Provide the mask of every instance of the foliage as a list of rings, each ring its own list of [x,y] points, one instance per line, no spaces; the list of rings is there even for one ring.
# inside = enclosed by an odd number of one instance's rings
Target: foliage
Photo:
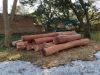
[[[63,18],[68,20],[69,19],[73,17],[73,18],[78,20],[80,24],[79,29],[80,31],[83,30],[84,34],[86,37],[90,37],[90,30],[91,24],[90,20],[92,16],[93,15],[89,15],[89,9],[91,9],[92,2],[95,0],[89,0],[86,2],[83,0],[78,0],[75,2],[74,3],[70,0],[40,0],[40,5],[39,5],[37,10],[33,13],[37,18],[39,21],[40,22],[44,25],[45,30],[49,30],[48,29],[50,26],[50,21],[55,18]],[[35,0],[28,0],[30,1],[26,0],[23,0],[23,3],[24,5],[29,4],[29,5],[34,6],[34,1],[37,1]],[[56,24],[57,24],[56,20],[53,20],[56,22],[52,22]],[[74,17],[73,15],[74,13]]]

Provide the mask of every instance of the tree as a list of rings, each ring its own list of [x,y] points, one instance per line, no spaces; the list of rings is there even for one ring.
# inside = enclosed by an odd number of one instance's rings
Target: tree
[[[91,23],[90,25],[89,19],[88,10],[90,5],[88,5],[90,4],[85,2],[82,0],[78,0],[78,1],[74,3],[73,4],[71,0],[67,0],[66,3],[68,3],[71,9],[72,9],[80,23],[80,27],[79,25],[80,31],[82,29],[84,33],[84,36],[90,38],[91,38],[90,33],[90,29]]]
[[[3,13],[4,25],[5,35],[5,39],[4,43],[6,47],[10,47],[11,43],[11,27],[14,16],[16,8],[17,2],[17,0],[14,0],[12,9],[10,17],[8,14],[8,0],[3,0]]]
[[[69,14],[70,14],[72,13],[68,11],[71,10],[73,10],[71,11],[75,13],[74,14],[79,22],[80,22],[79,29],[79,31],[83,31],[84,32],[84,36],[90,38],[91,37],[90,34],[90,29],[91,25],[89,17],[90,17],[89,14],[89,12],[88,12],[91,5],[93,1],[93,0],[92,1],[88,0],[87,1],[86,3],[84,0],[78,0],[74,3],[73,4],[72,0],[42,0],[42,4],[41,2],[40,5],[37,10],[38,13],[40,13],[40,10],[42,12],[41,15],[44,20],[44,21],[48,21],[56,16],[57,17],[61,17],[66,18],[64,17],[70,18]],[[33,1],[31,0],[25,0],[29,2],[26,2],[26,4],[31,4],[29,5],[33,4]],[[25,4],[25,2],[23,3]]]
[[[14,16],[16,12],[17,1],[19,0],[14,0],[13,3],[13,4],[10,16],[10,22],[11,24],[14,18]]]
[[[3,13],[4,23],[5,35],[5,41],[4,42],[6,47],[9,47],[11,43],[11,36],[10,32],[11,30],[9,22],[8,9],[7,10],[8,6],[8,3],[7,5],[8,1],[9,0],[3,0]]]

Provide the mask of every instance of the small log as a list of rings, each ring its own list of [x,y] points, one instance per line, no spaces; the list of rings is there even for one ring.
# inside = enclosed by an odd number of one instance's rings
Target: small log
[[[32,42],[33,41],[34,43],[34,39],[46,37],[54,37],[60,34],[65,35],[76,34],[76,32],[74,31],[69,31],[65,32],[59,32],[47,33],[43,34],[31,35],[25,35],[20,38],[24,41]]]
[[[45,48],[42,50],[44,55],[47,56],[51,55],[62,50],[67,49],[78,46],[86,45],[89,44],[90,40],[88,39],[79,39],[81,40],[77,40],[66,43],[62,44],[54,45],[50,47],[46,48]]]
[[[26,50],[34,50],[34,45],[36,44],[32,43],[28,43],[27,48],[26,46]]]
[[[34,39],[34,41],[36,44],[40,44],[45,43],[52,42],[55,37],[42,37],[44,38],[40,38]]]
[[[39,44],[37,45],[33,45],[34,50],[37,51],[41,51],[44,47],[44,45],[43,44]]]
[[[23,41],[19,40],[21,41],[16,42],[16,46],[17,50],[21,50],[26,49],[26,48],[28,44],[28,42],[27,41]]]
[[[75,34],[73,35],[60,35],[54,38],[53,41],[54,44],[58,44],[65,43],[71,41],[77,40],[82,38],[80,34]]]

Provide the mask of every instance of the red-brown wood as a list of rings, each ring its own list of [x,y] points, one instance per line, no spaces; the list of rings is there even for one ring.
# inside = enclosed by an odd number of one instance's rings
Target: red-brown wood
[[[30,42],[34,41],[34,39],[46,37],[54,37],[58,35],[67,35],[76,34],[76,32],[74,31],[68,31],[64,32],[55,32],[42,34],[32,35],[25,35],[20,38],[24,41],[26,41]]]
[[[46,37],[54,37],[58,35],[58,33],[54,32],[52,33],[41,34],[33,35],[26,35],[22,36],[22,40],[25,41],[30,41],[28,42],[34,41],[34,39]]]
[[[77,40],[66,43],[62,44],[54,45],[50,47],[46,48],[45,48],[42,50],[44,55],[46,56],[51,55],[62,50],[67,49],[68,51],[68,49],[73,47],[85,45],[89,44],[90,40],[88,39],[79,39],[81,40]]]
[[[80,34],[75,34],[73,35],[60,35],[54,38],[53,41],[54,44],[58,44],[65,43],[71,41],[77,40],[82,38]]]
[[[34,39],[34,41],[36,44],[40,44],[45,43],[52,42],[55,37],[42,37],[44,38],[40,38]]]
[[[21,41],[16,42],[16,46],[17,50],[26,49],[26,48],[28,44],[28,42],[27,41],[23,41],[19,40]]]

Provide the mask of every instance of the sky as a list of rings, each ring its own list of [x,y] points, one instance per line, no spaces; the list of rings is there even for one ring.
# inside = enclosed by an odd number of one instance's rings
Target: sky
[[[12,4],[13,4],[13,0],[8,0],[8,11],[10,12]],[[0,0],[0,12],[1,12],[3,7],[2,5],[3,1],[2,3],[3,0]],[[16,5],[19,5],[19,1],[18,4]]]
[[[8,0],[8,10],[9,14],[11,10],[11,7],[13,3],[14,0]],[[36,9],[37,5],[35,5],[35,7],[33,9],[29,7],[25,7],[26,10],[30,12],[32,12],[32,10]],[[2,2],[3,0],[0,0],[0,14],[2,11],[2,7],[3,9]],[[17,5],[19,6],[20,5],[19,0],[18,1]],[[38,4],[38,3],[37,2],[37,4]]]
[[[95,3],[93,3],[93,6],[96,6],[97,10],[98,8],[100,12],[100,0],[95,0]],[[13,3],[14,0],[8,0],[8,10],[9,14],[11,10],[11,7]],[[33,9],[29,7],[26,7],[26,10],[30,12],[32,12],[32,10],[36,9],[38,5],[38,1],[37,3]],[[2,6],[3,8],[2,4],[2,1],[4,0],[0,0],[0,14],[2,11]],[[17,4],[18,5],[20,5],[19,0]],[[76,0],[71,0],[74,2]]]

